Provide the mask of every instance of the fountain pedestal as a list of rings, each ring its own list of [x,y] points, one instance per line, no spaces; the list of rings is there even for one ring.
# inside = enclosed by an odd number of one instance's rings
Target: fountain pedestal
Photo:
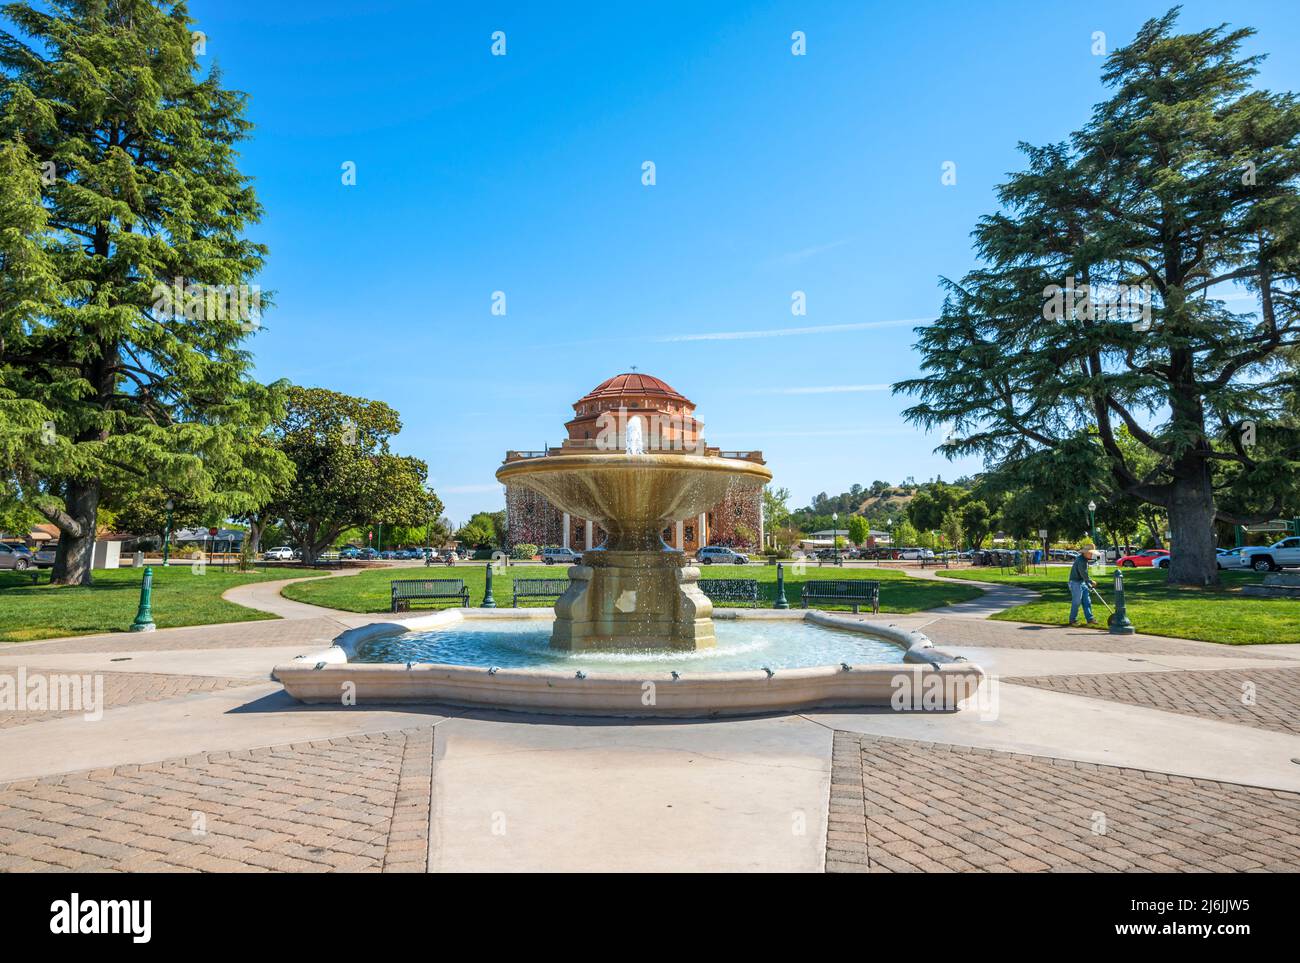
[[[692,650],[712,647],[716,644],[712,619],[713,604],[698,586],[699,568],[687,565],[681,551],[639,551],[595,550],[583,554],[583,563],[569,568],[570,587],[555,605],[556,616],[551,641],[552,648],[567,651],[622,649],[665,649]]]

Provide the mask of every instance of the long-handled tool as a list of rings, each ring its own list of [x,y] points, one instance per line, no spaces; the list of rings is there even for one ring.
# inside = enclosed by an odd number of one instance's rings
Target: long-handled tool
[[[1098,601],[1113,615],[1114,613],[1113,609],[1107,604],[1099,591],[1093,585],[1089,584],[1088,587],[1091,592],[1095,595]]]

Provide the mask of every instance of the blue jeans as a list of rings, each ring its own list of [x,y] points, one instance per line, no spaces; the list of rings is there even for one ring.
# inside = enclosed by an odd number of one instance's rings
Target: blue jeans
[[[1069,581],[1069,587],[1072,600],[1069,621],[1072,623],[1076,621],[1078,611],[1081,604],[1086,621],[1093,621],[1093,614],[1089,590],[1087,582]]]

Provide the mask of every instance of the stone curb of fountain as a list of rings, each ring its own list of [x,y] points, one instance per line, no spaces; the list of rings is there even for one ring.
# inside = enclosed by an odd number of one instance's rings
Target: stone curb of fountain
[[[373,623],[342,632],[327,649],[297,657],[292,663],[274,668],[272,675],[295,700],[311,703],[337,701],[340,685],[351,686],[359,703],[401,702],[432,703],[571,715],[702,717],[890,704],[903,677],[916,689],[926,688],[926,669],[951,677],[941,689],[952,696],[952,708],[975,692],[986,678],[982,668],[935,646],[925,634],[890,624],[869,622],[814,610],[765,613],[760,618],[810,622],[890,641],[904,650],[905,667],[889,664],[822,666],[793,669],[679,675],[668,671],[630,676],[623,673],[565,673],[547,669],[505,669],[420,663],[348,664],[361,643],[398,632],[441,627],[462,621],[522,618],[547,619],[549,612],[539,609],[447,609],[414,618]],[[718,618],[745,619],[749,610],[718,610]],[[644,698],[647,685],[659,694],[648,703]]]

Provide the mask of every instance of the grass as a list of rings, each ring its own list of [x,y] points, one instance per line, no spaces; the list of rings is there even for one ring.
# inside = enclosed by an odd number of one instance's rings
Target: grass
[[[1217,588],[1170,586],[1162,569],[1124,569],[1127,615],[1139,633],[1238,645],[1300,642],[1300,600],[1241,596],[1241,586],[1261,581],[1262,576],[1251,572],[1220,572],[1222,585]],[[1042,593],[1042,599],[995,614],[994,619],[1033,623],[1063,625],[1068,621],[1070,598],[1068,587],[1069,566],[1057,566],[1024,575],[984,568],[938,572],[941,576],[953,579],[972,579],[1020,586]],[[1093,576],[1104,598],[1113,607],[1113,567],[1103,576]],[[1093,598],[1094,613],[1103,627],[1109,612]]]
[[[33,587],[29,573],[0,572],[0,643],[127,630],[134,619],[140,597],[141,572],[130,568],[94,572],[94,584],[88,587],[56,587],[48,585],[49,569],[40,571],[40,584]],[[159,628],[276,618],[220,599],[221,594],[234,586],[287,576],[281,572],[240,573],[208,568],[203,575],[196,575],[188,564],[153,568],[152,617]]]
[[[454,568],[372,570],[353,576],[304,582],[286,586],[281,594],[293,600],[359,613],[389,612],[390,608],[390,580],[404,578],[462,578],[469,589],[471,605],[478,606],[483,599],[485,584],[485,566],[477,565]],[[880,593],[882,611],[901,614],[947,605],[979,596],[983,592],[976,587],[910,578],[897,571],[885,569],[823,568],[812,566],[801,576],[794,576],[787,570],[785,585],[786,596],[792,607],[798,607],[802,582],[807,579],[854,579],[877,580],[882,583]],[[770,607],[775,599],[775,566],[732,566],[714,565],[701,568],[703,578],[748,578],[759,580],[763,605]],[[493,575],[494,596],[499,606],[510,606],[512,578],[563,577],[565,570],[562,566],[519,565]],[[551,605],[544,600],[523,600],[525,604]],[[818,602],[817,607],[850,608],[846,606],[828,606]]]

